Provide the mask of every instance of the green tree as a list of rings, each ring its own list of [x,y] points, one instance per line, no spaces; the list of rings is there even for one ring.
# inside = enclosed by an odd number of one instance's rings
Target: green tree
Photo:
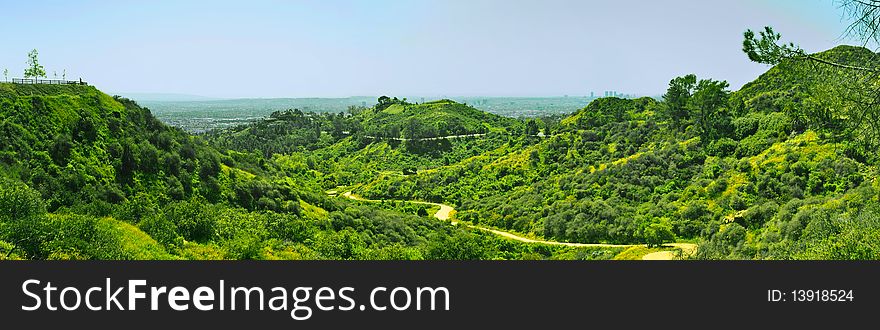
[[[441,233],[437,235],[441,237],[433,237],[427,246],[425,255],[427,259],[436,260],[476,260],[485,259],[487,255],[487,249],[489,245],[487,240],[477,235],[470,234],[464,231],[457,231],[452,234]]]
[[[538,124],[535,119],[529,119],[526,123],[525,135],[531,136],[535,136],[539,133],[539,129]]]
[[[664,218],[659,222],[649,224],[643,231],[646,244],[650,247],[656,247],[661,246],[665,243],[671,242],[675,240],[674,234],[668,220]]]
[[[28,53],[28,57],[27,66],[29,66],[25,69],[24,76],[26,78],[35,78],[46,77],[46,73],[44,67],[39,64],[38,57],[38,50],[34,49]]]
[[[417,139],[425,137],[424,135],[425,131],[425,126],[423,122],[417,118],[413,117],[408,120],[407,121],[402,131],[403,138],[412,140],[413,139]]]
[[[332,116],[331,123],[332,128],[331,135],[335,138],[340,139],[345,137],[346,126],[346,122],[344,118],[344,113],[340,113],[337,115]]]
[[[46,219],[46,207],[38,192],[21,182],[0,177],[0,226],[0,239],[12,243],[13,247],[7,252],[7,256],[17,249],[23,252],[25,256],[33,257],[39,254],[43,236],[41,223]]]
[[[725,126],[729,125],[731,119],[727,113],[726,104],[729,98],[730,93],[727,89],[729,85],[726,81],[717,81],[710,79],[704,79],[699,82],[692,97],[689,106],[693,113],[694,123],[699,130],[702,139],[706,142],[717,138],[724,133]]]
[[[354,230],[350,228],[346,228],[336,232],[329,231],[322,232],[315,237],[313,243],[315,250],[319,252],[325,259],[348,260],[358,259],[365,249],[366,244],[359,234]]]
[[[697,84],[697,78],[693,73],[688,75],[671,79],[667,92],[663,95],[664,105],[661,110],[664,117],[669,120],[672,127],[679,130],[683,130],[687,125],[688,120],[690,119],[688,105],[691,97]]]
[[[774,31],[772,27],[768,26],[756,35],[755,32],[749,29],[744,32],[743,50],[750,60],[759,63],[774,65],[779,63],[786,58],[801,57],[808,56],[803,50],[793,43],[783,44],[778,43],[782,35]]]
[[[379,97],[377,101],[379,103],[376,105],[376,109],[380,111],[383,110],[392,104],[393,104],[392,100],[388,96],[384,96],[384,95]]]
[[[190,241],[207,242],[213,238],[215,234],[215,227],[218,218],[217,209],[209,204],[201,200],[191,200],[189,201],[173,202],[167,205],[163,210],[165,216],[174,226],[177,233],[185,239]]]

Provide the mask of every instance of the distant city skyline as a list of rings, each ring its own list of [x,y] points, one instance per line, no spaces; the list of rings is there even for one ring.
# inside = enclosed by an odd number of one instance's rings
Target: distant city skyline
[[[7,15],[0,23],[4,36],[4,52],[0,53],[0,70],[9,69],[11,77],[21,77],[28,51],[36,48],[49,76],[67,70],[68,79],[82,78],[107,92],[197,95],[212,98],[341,97],[361,95],[476,96],[598,96],[609,90],[631,95],[656,96],[662,94],[670,78],[687,74],[729,81],[733,90],[764,72],[768,67],[751,62],[740,52],[742,31],[770,25],[810,52],[821,51],[847,41],[840,37],[847,25],[833,0],[723,1],[672,0],[668,1],[511,1],[489,0],[465,1],[301,1],[281,2],[256,0],[245,2],[219,1],[156,1],[152,2],[78,1],[5,2],[1,7]]]

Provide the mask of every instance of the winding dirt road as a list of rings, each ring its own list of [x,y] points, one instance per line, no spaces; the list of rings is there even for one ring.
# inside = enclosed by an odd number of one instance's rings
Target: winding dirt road
[[[409,203],[427,205],[436,206],[441,207],[434,215],[437,219],[446,221],[450,219],[453,212],[455,211],[454,208],[448,205],[437,203],[418,201],[404,201]],[[382,202],[382,200],[372,200],[363,198],[359,196],[355,195],[350,191],[343,194],[344,197],[355,200],[369,202]],[[454,224],[458,222],[453,221]]]
[[[625,248],[642,245],[624,244],[584,243],[577,243],[561,242],[527,238],[517,234],[509,232],[476,225],[466,224],[467,227],[485,231],[510,239],[526,243],[538,243],[542,244],[575,247],[616,247]],[[437,206],[441,208],[434,215],[437,219],[445,221],[450,220],[455,210],[452,206],[438,203],[418,201],[404,201],[410,203]],[[676,256],[675,251],[660,251],[658,252],[650,253],[643,256],[642,260],[673,260]],[[697,247],[696,244],[688,243],[670,243],[665,245],[681,249],[683,254],[689,255],[694,253]],[[347,198],[360,201],[371,202],[382,202],[382,200],[374,200],[368,199],[355,195],[349,191],[341,195]],[[452,220],[451,224],[458,224],[457,221]]]

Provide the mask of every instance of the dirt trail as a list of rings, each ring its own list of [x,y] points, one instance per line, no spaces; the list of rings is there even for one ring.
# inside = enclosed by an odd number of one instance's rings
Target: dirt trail
[[[643,256],[642,260],[672,260],[674,257],[674,253],[671,251],[660,251],[658,252],[650,253]]]
[[[450,219],[453,212],[455,211],[454,208],[448,205],[437,203],[418,201],[404,201],[409,203],[436,206],[441,207],[434,215],[437,219],[446,221]],[[382,200],[372,200],[363,198],[354,194],[350,191],[343,194],[344,197],[349,198],[354,200],[370,202],[382,202]]]
[[[618,247],[625,248],[642,245],[624,244],[584,243],[578,243],[560,242],[529,238],[513,233],[476,225],[467,224],[468,227],[485,231],[510,239],[526,243],[538,243],[542,244],[575,247]],[[411,203],[429,205],[441,207],[434,215],[437,219],[446,221],[451,219],[452,214],[456,210],[451,206],[438,203],[418,201],[405,201]],[[674,259],[675,255],[674,251],[660,251],[644,255],[642,260],[670,260]],[[683,254],[692,254],[696,251],[697,245],[690,243],[671,243],[666,245],[678,248],[682,250]],[[374,200],[368,199],[355,195],[350,190],[342,196],[355,200],[369,202],[382,202],[382,200]],[[451,224],[458,224],[458,222],[453,220]]]

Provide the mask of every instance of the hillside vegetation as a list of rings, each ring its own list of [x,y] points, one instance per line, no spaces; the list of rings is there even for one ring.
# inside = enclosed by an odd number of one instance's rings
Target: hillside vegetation
[[[454,101],[442,100],[418,104],[384,96],[372,107],[350,107],[348,113],[320,114],[291,109],[245,125],[194,136],[159,122],[144,108],[127,99],[108,96],[89,86],[0,85],[0,209],[12,211],[0,216],[0,252],[7,258],[66,259],[619,259],[665,251],[662,244],[677,241],[699,243],[694,259],[877,259],[880,252],[880,186],[876,142],[852,121],[857,94],[845,79],[801,60],[780,63],[738,91],[730,91],[727,82],[688,75],[672,79],[663,98],[601,98],[568,115],[528,119],[500,117]],[[433,219],[426,208],[402,200],[444,203],[456,206],[455,221],[518,233],[523,237],[569,242],[647,245],[635,248],[582,248],[515,242],[488,232]],[[862,63],[876,56],[865,48],[842,46],[812,56],[841,63]],[[349,192],[383,202],[363,203],[335,197]]]
[[[111,97],[89,86],[20,85],[0,83],[0,222],[0,254],[1,258],[54,259],[445,259],[594,258],[604,254],[580,253],[578,249],[519,244],[405,212],[373,208],[325,196],[318,184],[284,162],[296,154],[267,160],[261,152],[245,148],[247,142],[230,144],[242,151],[219,150],[203,137],[190,135],[157,121],[148,110],[127,99]],[[300,120],[293,125],[307,126],[309,122],[290,112],[274,116],[267,121]],[[300,132],[290,130],[271,133],[284,145]],[[273,125],[260,123],[253,129],[237,129],[225,134],[243,136]],[[208,137],[209,141],[246,141],[227,136]],[[313,140],[304,140],[300,145],[317,148]]]
[[[828,79],[818,79],[816,69],[803,63],[783,62],[737,92],[726,92],[726,83],[692,77],[675,78],[663,100],[602,98],[559,122],[551,136],[534,144],[510,142],[499,153],[488,152],[452,165],[406,177],[383,177],[360,187],[359,194],[372,197],[410,198],[450,203],[459,206],[458,219],[563,241],[582,242],[637,243],[655,241],[702,240],[697,258],[880,258],[877,247],[861,240],[876,234],[878,191],[876,155],[869,142],[856,135],[842,136],[843,108],[849,107],[846,86],[827,83]],[[873,56],[867,49],[842,46],[815,56],[857,63]]]

